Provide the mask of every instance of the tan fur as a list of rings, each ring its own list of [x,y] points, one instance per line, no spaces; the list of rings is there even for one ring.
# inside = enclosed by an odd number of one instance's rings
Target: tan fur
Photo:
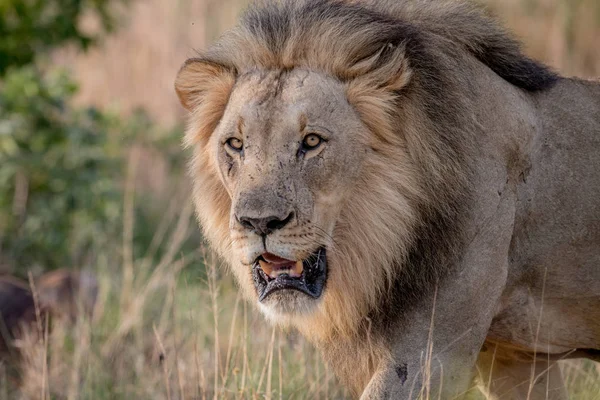
[[[301,260],[318,246],[327,246],[328,280],[322,298],[315,301],[296,295],[280,295],[258,305],[274,323],[295,326],[325,352],[343,381],[366,398],[383,398],[391,393],[408,399],[403,381],[398,379],[398,365],[407,365],[412,378],[426,345],[431,308],[436,298],[441,325],[432,336],[443,358],[461,375],[443,389],[449,397],[459,393],[494,317],[502,317],[501,308],[522,303],[511,290],[519,285],[516,281],[504,287],[523,267],[505,260],[522,209],[522,177],[528,173],[532,154],[527,137],[536,137],[538,117],[530,99],[551,89],[559,78],[520,53],[519,46],[477,8],[464,2],[392,1],[314,1],[252,7],[239,25],[198,58],[188,60],[177,77],[176,91],[192,117],[184,142],[194,150],[190,171],[194,185],[194,200],[201,225],[212,247],[226,260],[248,300],[258,301],[250,273],[251,262],[265,250],[289,259]],[[289,207],[296,211],[293,223],[261,240],[238,224],[238,211],[260,216],[288,215]],[[320,125],[333,131],[331,141],[299,162],[293,147],[307,128]],[[233,135],[244,142],[244,155],[229,154],[222,143]]]

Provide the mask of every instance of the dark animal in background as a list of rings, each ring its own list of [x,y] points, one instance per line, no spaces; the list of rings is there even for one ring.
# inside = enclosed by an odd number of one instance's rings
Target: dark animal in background
[[[18,355],[18,350],[15,346],[15,341],[27,334],[39,335],[40,326],[44,329],[46,317],[60,319],[69,323],[74,323],[79,316],[92,317],[98,293],[98,285],[96,277],[92,273],[60,269],[45,274],[34,280],[33,286],[28,282],[12,276],[0,276],[0,352],[4,357]]]

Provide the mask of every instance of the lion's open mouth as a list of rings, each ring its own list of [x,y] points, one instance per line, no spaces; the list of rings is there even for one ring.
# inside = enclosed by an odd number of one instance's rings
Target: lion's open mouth
[[[262,301],[272,293],[283,290],[297,290],[313,298],[319,298],[322,294],[326,279],[327,265],[325,248],[321,248],[304,260],[296,261],[284,259],[268,253],[264,253],[255,260],[252,273],[255,286],[259,297],[259,301]]]

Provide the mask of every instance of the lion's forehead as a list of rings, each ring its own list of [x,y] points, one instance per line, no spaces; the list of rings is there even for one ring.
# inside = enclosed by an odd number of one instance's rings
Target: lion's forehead
[[[238,82],[232,92],[224,118],[242,118],[244,122],[255,121],[259,123],[272,122],[291,122],[295,124],[302,118],[308,118],[309,122],[334,125],[346,121],[347,113],[352,111],[346,99],[343,84],[331,76],[315,71],[303,69],[295,69],[290,71],[255,71],[244,75]]]

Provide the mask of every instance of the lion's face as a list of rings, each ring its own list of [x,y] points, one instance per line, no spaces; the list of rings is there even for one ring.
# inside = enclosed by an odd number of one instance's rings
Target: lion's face
[[[367,148],[365,127],[346,99],[342,84],[324,75],[306,70],[296,69],[288,72],[254,72],[240,77],[233,90],[223,116],[208,145],[218,167],[221,180],[231,199],[229,230],[232,245],[230,258],[236,275],[241,285],[251,285],[263,311],[275,317],[310,313],[319,304],[330,284],[327,279],[334,268],[344,268],[335,264],[334,242],[336,222],[347,196],[354,184]]]
[[[431,146],[423,139],[430,125],[419,99],[422,93],[406,55],[419,49],[405,46],[396,36],[382,39],[383,32],[397,32],[385,22],[376,30],[370,20],[347,18],[356,9],[344,9],[334,15],[335,25],[325,18],[303,20],[304,11],[298,9],[298,21],[281,23],[282,31],[274,35],[266,32],[279,17],[268,14],[292,10],[276,8],[265,10],[267,20],[251,13],[240,25],[200,57],[187,60],[177,76],[175,87],[183,106],[191,112],[185,143],[194,150],[190,170],[194,189],[193,198],[201,226],[208,241],[232,269],[246,298],[257,303],[269,318],[277,323],[290,324],[323,340],[333,332],[346,336],[356,334],[362,324],[368,324],[369,312],[379,307],[397,278],[401,267],[409,255],[423,213],[432,209],[425,199],[429,185],[439,189],[438,180],[422,177],[429,168],[428,150],[448,147],[445,142]],[[305,10],[308,17],[322,15],[309,8]],[[352,25],[359,22],[365,25],[358,30]]]

